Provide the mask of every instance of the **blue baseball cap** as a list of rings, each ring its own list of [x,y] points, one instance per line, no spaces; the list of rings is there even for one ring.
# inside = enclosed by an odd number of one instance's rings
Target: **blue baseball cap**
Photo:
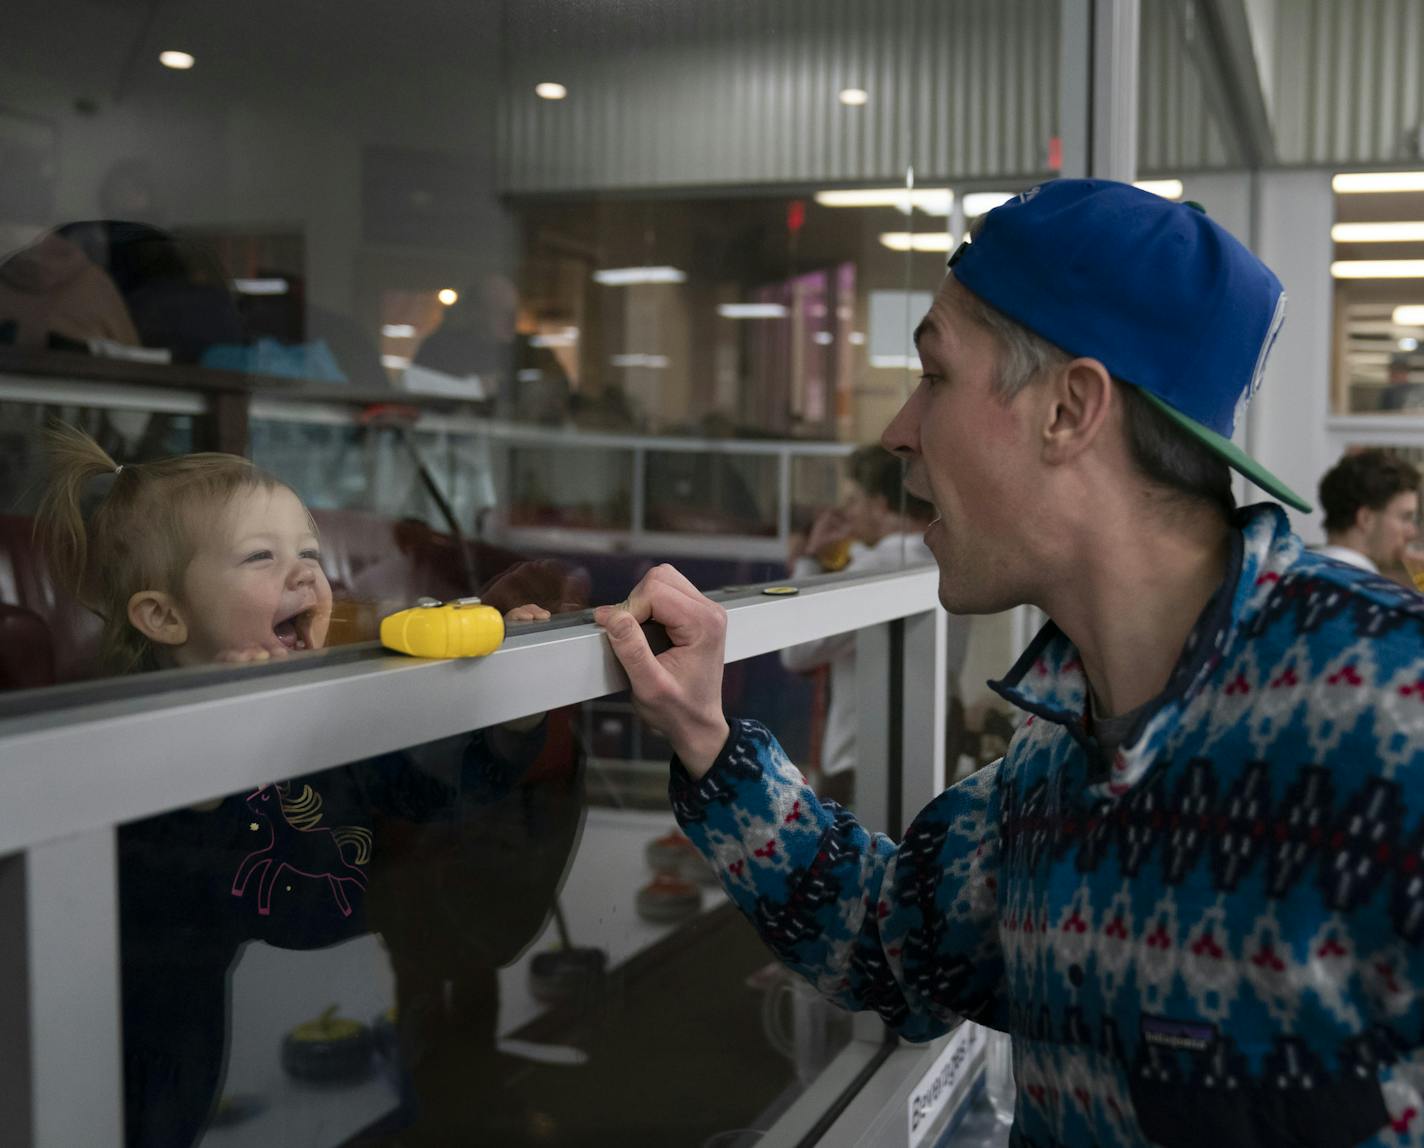
[[[1116,379],[1134,386],[1183,429],[1264,490],[1301,511],[1311,512],[1311,505],[1230,441],[1238,421],[1261,382],[1267,358],[1285,319],[1286,295],[1275,273],[1195,204],[1173,202],[1128,184],[1103,180],[1060,179],[1039,184],[988,213],[978,234],[955,252],[949,263],[956,279],[976,296],[1071,355],[1098,359]]]

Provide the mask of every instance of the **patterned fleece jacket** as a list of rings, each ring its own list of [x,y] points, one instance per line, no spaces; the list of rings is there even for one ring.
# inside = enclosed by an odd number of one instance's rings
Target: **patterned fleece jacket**
[[[1003,759],[936,797],[896,844],[813,794],[766,728],[737,720],[722,755],[698,783],[674,761],[670,795],[680,824],[718,868],[725,888],[777,955],[843,1008],[872,1009],[908,1040],[927,1040],[950,1029],[962,1015],[1012,1034],[1018,1088],[1014,1140],[1019,1145],[1424,1145],[1424,596],[1304,550],[1279,508],[1267,503],[1238,512],[1229,575],[1196,624],[1169,682],[1109,763],[1103,760],[1085,720],[1086,679],[1075,647],[1050,623],[996,690],[1028,713]]]

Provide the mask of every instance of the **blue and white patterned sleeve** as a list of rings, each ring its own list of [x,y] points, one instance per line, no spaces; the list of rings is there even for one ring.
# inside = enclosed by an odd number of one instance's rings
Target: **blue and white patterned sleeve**
[[[989,766],[940,795],[915,819],[898,846],[883,834],[870,834],[842,807],[818,799],[768,730],[753,721],[733,720],[727,744],[709,772],[696,783],[675,760],[670,791],[674,811],[683,830],[715,866],[725,889],[775,954],[828,999],[848,1010],[872,1010],[907,1040],[929,1040],[951,1029],[961,1015],[1001,1028],[1006,1020],[1003,962],[997,933],[997,766]]]

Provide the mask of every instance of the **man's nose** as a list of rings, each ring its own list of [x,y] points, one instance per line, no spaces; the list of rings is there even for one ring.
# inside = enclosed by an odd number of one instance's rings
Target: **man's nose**
[[[903,458],[919,452],[918,433],[918,388],[906,401],[883,432],[881,438],[881,444],[886,450]]]

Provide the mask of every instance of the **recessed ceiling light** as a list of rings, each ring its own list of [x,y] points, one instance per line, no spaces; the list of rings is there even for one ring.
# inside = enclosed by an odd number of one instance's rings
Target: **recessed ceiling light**
[[[846,106],[858,107],[865,105],[868,101],[868,94],[865,90],[857,88],[847,88],[840,91],[838,97],[840,102]]]
[[[1354,261],[1336,261],[1331,263],[1331,274],[1333,278],[1356,279],[1424,278],[1424,260],[1358,260]]]
[[[165,67],[176,70],[189,70],[195,65],[195,57],[190,53],[174,50],[168,50],[160,53],[160,63]]]
[[[1400,351],[1409,352],[1417,350],[1419,346],[1419,340],[1411,335],[1398,339],[1397,346]]]
[[[928,188],[915,190],[900,188],[846,189],[826,190],[815,193],[814,201],[821,206],[839,208],[894,207],[908,216],[915,208],[932,215],[949,216],[953,203],[953,192],[948,188],[938,189]]]
[[[903,252],[908,251],[937,253],[950,251],[950,236],[944,232],[913,233],[909,232],[887,232],[880,235],[879,239],[880,243],[893,251]]]
[[[565,99],[568,93],[565,86],[555,82],[541,82],[535,86],[535,94],[543,99],[554,101]]]
[[[679,269],[668,266],[641,266],[637,267],[610,268],[593,271],[593,279],[600,284],[612,286],[623,286],[660,283],[683,283],[686,279],[686,274]]]
[[[723,304],[718,306],[717,311],[720,316],[730,319],[772,319],[783,318],[788,315],[788,309],[784,304],[768,303],[744,303],[740,304]]]
[[[985,191],[965,193],[963,197],[963,207],[966,218],[973,219],[990,211],[1014,198],[1016,193],[1009,192]]]
[[[1330,238],[1337,243],[1360,242],[1407,242],[1424,241],[1424,222],[1381,222],[1377,223],[1339,223],[1332,226]]]
[[[1181,180],[1173,179],[1165,179],[1163,180],[1151,180],[1137,181],[1134,186],[1140,189],[1170,200],[1177,200],[1181,198],[1184,188]]]
[[[453,289],[447,288],[439,290],[437,297],[440,303],[446,306],[450,306],[456,303],[459,298],[458,292]]]
[[[1332,187],[1335,192],[1341,194],[1419,191],[1424,189],[1424,171],[1396,171],[1398,172],[1344,173],[1335,175],[1332,180]]]
[[[382,328],[382,336],[389,338],[414,338],[417,334],[417,328],[410,324],[385,324]]]

